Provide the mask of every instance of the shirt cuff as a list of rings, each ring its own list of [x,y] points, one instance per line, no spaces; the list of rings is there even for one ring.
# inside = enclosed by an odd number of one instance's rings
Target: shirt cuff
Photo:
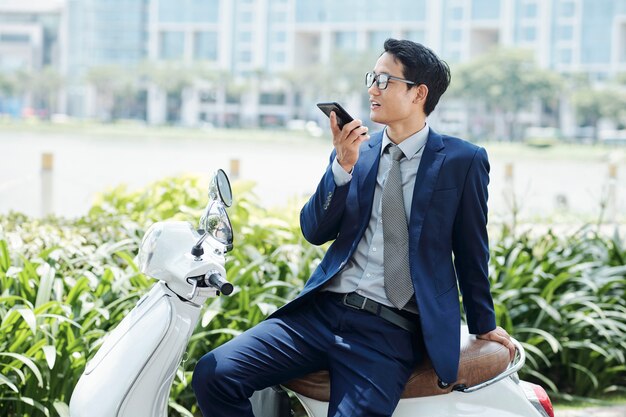
[[[346,172],[341,166],[337,160],[337,158],[335,158],[332,165],[332,170],[334,179],[336,186],[341,186],[346,184],[352,180],[352,174],[353,168],[350,173]]]

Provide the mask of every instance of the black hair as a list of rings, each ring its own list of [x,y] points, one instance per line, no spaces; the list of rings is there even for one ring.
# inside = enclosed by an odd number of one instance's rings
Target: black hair
[[[436,54],[430,49],[422,44],[407,40],[399,40],[390,38],[385,41],[384,46],[385,52],[389,53],[403,65],[403,75],[405,79],[415,82],[415,85],[406,85],[410,88],[423,84],[427,86],[428,90],[428,94],[424,106],[424,111],[427,116],[434,110],[440,98],[449,86],[451,77],[448,64],[444,61],[438,58]]]

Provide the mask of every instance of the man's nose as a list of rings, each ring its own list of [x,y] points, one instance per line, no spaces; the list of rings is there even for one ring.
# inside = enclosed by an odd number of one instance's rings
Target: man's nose
[[[376,81],[372,83],[372,84],[368,89],[368,94],[373,95],[380,95],[381,90],[378,87],[378,85]]]

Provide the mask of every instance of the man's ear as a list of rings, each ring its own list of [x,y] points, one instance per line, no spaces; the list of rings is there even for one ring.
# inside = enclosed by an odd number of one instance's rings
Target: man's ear
[[[425,84],[421,84],[414,88],[414,97],[413,102],[415,103],[426,100],[428,92],[428,88]]]

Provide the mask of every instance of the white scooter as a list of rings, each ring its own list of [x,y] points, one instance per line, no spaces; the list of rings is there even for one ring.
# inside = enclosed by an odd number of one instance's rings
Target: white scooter
[[[207,208],[200,222],[201,230],[195,230],[190,223],[173,221],[159,222],[151,226],[144,236],[139,252],[139,265],[143,273],[159,280],[122,322],[109,334],[95,356],[88,363],[71,397],[70,417],[166,417],[170,387],[188,342],[199,318],[201,307],[208,298],[232,293],[234,287],[225,280],[224,256],[232,247],[232,228],[225,207],[232,204],[231,188],[226,174],[218,169],[211,182]],[[459,377],[455,383],[446,385],[439,380],[429,363],[422,364],[414,372],[392,417],[479,417],[554,417],[551,402],[542,387],[519,380],[517,373],[525,361],[524,349],[516,340],[517,357],[510,364],[508,350],[498,343],[475,339],[464,327]],[[294,381],[287,381],[282,385],[294,393],[310,417],[326,417],[330,390],[328,374],[325,370]],[[252,401],[256,417],[286,417],[291,415],[288,398],[282,387],[272,387],[254,394]]]

